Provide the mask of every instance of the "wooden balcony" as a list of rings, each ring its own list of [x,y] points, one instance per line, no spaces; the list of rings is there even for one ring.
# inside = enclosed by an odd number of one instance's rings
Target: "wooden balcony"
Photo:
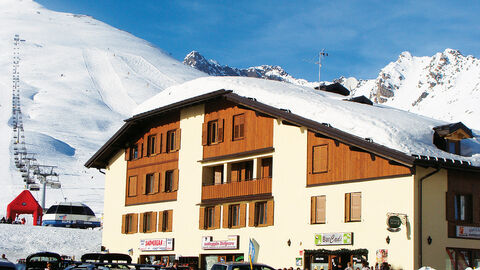
[[[262,179],[256,179],[238,182],[234,182],[214,185],[207,185],[202,187],[202,201],[206,200],[217,199],[223,199],[228,198],[249,196],[253,195],[268,194],[272,194],[272,178],[264,178]]]

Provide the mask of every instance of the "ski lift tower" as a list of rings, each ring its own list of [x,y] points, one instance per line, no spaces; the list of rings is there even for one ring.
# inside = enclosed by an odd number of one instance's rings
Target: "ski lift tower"
[[[322,62],[321,64],[322,58],[323,58],[329,55],[328,54],[325,50],[326,49],[322,49],[319,53],[318,58],[318,62],[317,62],[314,64],[318,64],[319,68],[318,76],[319,78],[319,90],[322,85],[321,80],[320,81],[321,77],[321,72]]]
[[[43,186],[42,192],[41,205],[42,209],[45,209],[46,191],[47,186],[49,186],[56,189],[61,187],[61,185],[58,179],[58,174],[55,170],[56,166],[44,165],[38,165],[34,171],[34,175],[36,175],[39,180],[39,181]],[[51,177],[57,177],[57,179],[51,179]]]

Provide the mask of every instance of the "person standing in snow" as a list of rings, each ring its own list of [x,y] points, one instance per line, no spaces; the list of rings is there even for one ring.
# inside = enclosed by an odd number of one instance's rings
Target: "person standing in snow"
[[[1,257],[2,259],[7,260],[9,259],[7,259],[5,254],[2,254]]]

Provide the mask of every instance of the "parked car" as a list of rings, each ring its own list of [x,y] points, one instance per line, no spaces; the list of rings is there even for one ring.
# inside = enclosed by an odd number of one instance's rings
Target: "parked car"
[[[47,268],[47,263],[50,263],[55,270],[59,269],[63,269],[63,265],[61,265],[61,257],[59,254],[50,252],[40,252],[29,255],[26,259],[26,270],[34,270],[43,269]]]
[[[7,260],[1,259],[0,260],[0,269],[5,270],[15,270],[16,268],[15,264]]]
[[[83,228],[93,228],[101,226],[100,219],[97,218],[94,213],[87,205],[81,203],[63,202],[57,205],[52,205],[43,216],[42,226],[47,226],[62,227]]]
[[[246,262],[218,262],[220,263],[215,263],[211,268],[210,270],[250,270],[251,268],[250,263]],[[253,270],[275,270],[274,268],[264,264],[253,263],[252,266]]]

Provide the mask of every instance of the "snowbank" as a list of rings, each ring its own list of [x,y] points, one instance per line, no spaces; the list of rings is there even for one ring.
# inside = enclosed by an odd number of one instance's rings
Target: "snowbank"
[[[15,263],[19,258],[24,258],[33,253],[43,251],[48,251],[57,253],[61,255],[69,255],[79,259],[84,254],[90,252],[100,252],[101,244],[101,230],[88,230],[37,226],[21,225],[0,224],[0,252],[6,254],[7,259]]]

